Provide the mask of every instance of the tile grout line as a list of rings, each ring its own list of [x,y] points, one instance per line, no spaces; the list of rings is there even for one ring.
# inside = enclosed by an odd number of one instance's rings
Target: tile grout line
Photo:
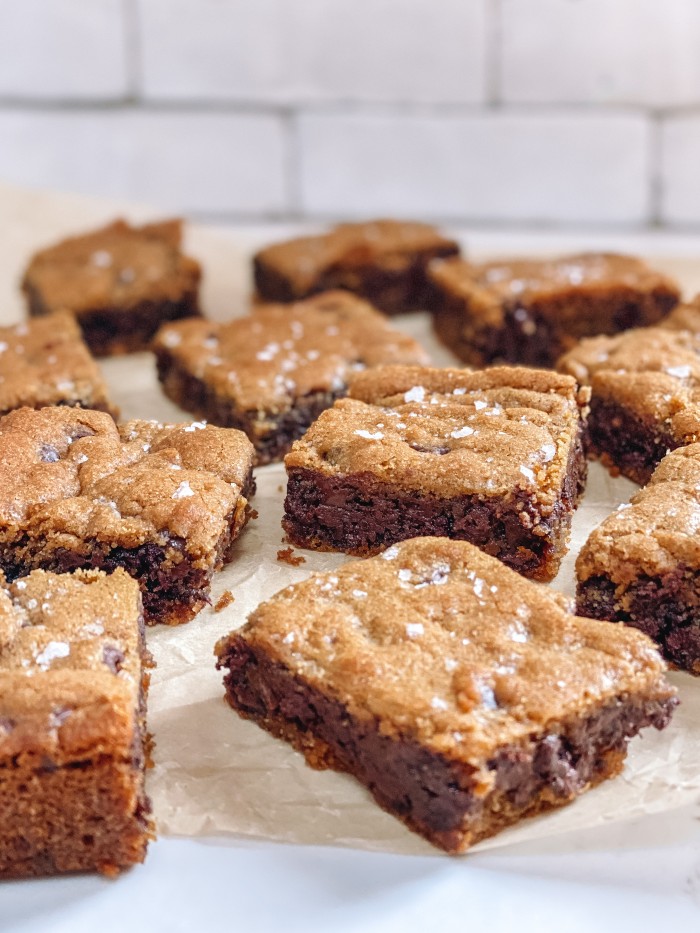
[[[138,6],[138,0],[122,0],[122,15],[125,38],[125,46],[128,94],[127,101],[132,104],[141,100],[143,81],[143,68],[140,17]]]
[[[485,108],[494,109],[502,104],[501,70],[503,32],[502,23],[503,17],[502,0],[481,0],[486,4],[485,21],[485,73],[484,77],[485,89]]]
[[[302,156],[299,126],[299,113],[291,107],[284,118],[284,130],[286,147],[285,158],[285,178],[287,190],[288,206],[287,217],[293,221],[298,221],[304,217],[302,206],[302,185],[301,176]]]
[[[139,110],[144,112],[219,113],[265,115],[311,114],[330,116],[381,116],[391,118],[415,117],[472,118],[480,116],[494,116],[493,111],[497,107],[499,115],[516,115],[536,117],[553,116],[609,117],[632,116],[680,116],[700,117],[700,104],[694,108],[679,110],[673,107],[656,108],[651,106],[626,103],[566,102],[505,102],[499,98],[490,104],[471,102],[348,101],[276,100],[190,98],[144,98],[142,94],[140,52],[130,66],[130,96],[76,97],[57,98],[34,96],[25,98],[14,95],[0,95],[0,111],[54,112],[89,111],[104,109]]]
[[[664,229],[663,216],[663,197],[664,193],[663,170],[663,149],[662,126],[662,116],[657,113],[650,115],[650,136],[648,148],[649,168],[649,227],[659,229]]]

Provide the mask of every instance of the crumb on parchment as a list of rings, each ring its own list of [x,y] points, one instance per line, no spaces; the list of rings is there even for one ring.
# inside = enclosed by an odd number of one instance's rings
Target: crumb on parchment
[[[220,612],[234,602],[235,598],[230,590],[225,590],[214,605],[214,612]]]
[[[293,547],[287,547],[277,551],[277,561],[284,562],[292,566],[298,566],[307,560],[301,555],[295,555]]]

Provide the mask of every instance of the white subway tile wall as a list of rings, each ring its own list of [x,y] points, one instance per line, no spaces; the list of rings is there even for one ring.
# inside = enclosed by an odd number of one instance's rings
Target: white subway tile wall
[[[225,220],[318,219],[385,214],[412,215],[465,224],[591,228],[700,227],[700,4],[695,0],[363,0],[63,0],[0,0],[0,180],[143,200],[165,210]]]
[[[479,103],[484,100],[487,0],[286,0],[252,0],[232,2],[217,0],[139,0],[144,97],[157,100],[200,99],[288,103],[359,101]]]
[[[646,182],[649,127],[643,116],[637,114],[552,112],[528,114],[499,111],[477,115],[344,115],[312,114],[300,117],[299,136],[302,211],[311,215],[364,215],[374,212],[409,215],[434,215],[455,221],[467,216],[478,221],[643,223],[650,212]]]
[[[289,199],[285,179],[283,126],[273,116],[244,113],[140,112],[137,108],[48,112],[0,112],[0,178],[86,194],[139,200],[159,207],[193,213],[233,212],[247,215],[283,213]]]
[[[630,104],[655,108],[700,104],[700,4],[691,0],[502,0],[502,34],[503,96],[505,101],[536,103]]]
[[[68,99],[89,100],[122,98],[128,91],[127,68],[128,64],[127,29],[122,0],[0,0],[0,96],[30,102],[33,98],[55,100]]]

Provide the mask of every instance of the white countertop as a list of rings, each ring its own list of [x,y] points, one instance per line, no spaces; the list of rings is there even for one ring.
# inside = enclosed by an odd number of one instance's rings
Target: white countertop
[[[88,933],[129,930],[133,933],[186,930],[355,931],[394,930],[411,933],[427,930],[538,933],[552,926],[559,933],[615,933],[629,929],[642,933],[664,929],[697,930],[700,919],[700,800],[692,805],[661,814],[472,854],[465,858],[386,854],[343,848],[288,845],[266,841],[254,842],[229,836],[211,840],[162,838],[152,845],[146,863],[122,875],[117,882],[89,876],[0,883],[0,931]],[[652,233],[559,233],[521,230],[459,230],[472,255],[511,253],[551,253],[585,249],[612,249],[673,258],[697,256],[700,282],[700,237]],[[17,271],[27,252],[29,231],[37,211],[45,217],[46,241],[51,241],[53,223],[65,206],[54,215],[39,195],[20,210],[16,198],[0,187],[0,208],[15,210],[17,235],[7,247],[16,254]],[[299,231],[298,226],[271,224],[222,229],[238,242],[252,247]],[[0,299],[11,303],[9,319],[21,312],[14,282],[0,282]],[[83,200],[75,221],[79,228],[88,216],[101,217],[106,205]]]

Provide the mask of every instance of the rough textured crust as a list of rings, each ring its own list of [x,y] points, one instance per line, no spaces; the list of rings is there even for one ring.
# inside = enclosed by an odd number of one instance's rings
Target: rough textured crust
[[[154,333],[164,321],[199,315],[198,294],[201,271],[199,263],[181,253],[182,221],[172,220],[135,227],[120,219],[103,228],[81,236],[70,238],[37,253],[30,262],[22,282],[30,314],[39,316],[61,311],[71,312],[78,320],[87,344],[95,355],[103,356],[146,349]]]
[[[253,314],[222,324],[201,320],[191,320],[161,328],[152,346],[158,360],[158,371],[165,393],[178,404],[211,422],[244,430],[255,446],[259,464],[279,459],[320,413],[346,392],[350,376],[363,368],[392,363],[426,363],[427,355],[414,339],[392,328],[370,305],[347,292],[330,292],[289,306],[259,305]]]
[[[211,575],[230,555],[230,545],[247,521],[247,497],[251,492],[252,445],[242,433],[198,424],[168,425],[134,420],[118,427],[106,413],[64,408],[47,408],[36,411],[21,408],[0,420],[0,567],[11,578],[38,567],[59,571],[94,566],[110,570],[121,565],[141,581],[147,621],[186,621],[207,601]]]
[[[143,859],[152,830],[144,784],[145,697],[150,659],[145,647],[139,586],[120,569],[110,576],[94,571],[79,571],[72,575],[55,575],[38,571],[8,585],[0,573],[0,878],[85,870],[113,873]]]
[[[692,444],[671,453],[663,459],[646,486],[591,533],[577,560],[579,611],[601,618],[636,626],[658,641],[668,659],[679,666],[700,675],[700,545],[697,534],[700,521],[700,444]]]
[[[587,437],[589,452],[617,471],[639,483],[645,483],[668,450],[693,442],[700,437],[700,312],[694,307],[682,307],[673,313],[663,326],[637,329],[611,337],[597,337],[581,341],[574,349],[560,359],[558,369],[573,376],[581,384],[591,386],[592,398]],[[696,330],[681,329],[695,322]]]
[[[341,288],[361,295],[387,314],[393,314],[427,307],[431,296],[425,272],[428,264],[434,258],[456,255],[460,252],[457,243],[440,235],[434,227],[420,223],[386,220],[341,224],[325,234],[305,237],[271,245],[257,253],[254,258],[254,274],[258,295],[264,300],[285,302],[294,301],[319,292]]]
[[[359,554],[374,553],[396,540],[421,534],[444,534],[469,540],[529,575],[550,580],[565,552],[571,514],[584,487],[586,471],[580,439],[587,394],[578,390],[573,379],[549,372],[503,367],[475,373],[419,367],[388,367],[357,376],[351,385],[350,396],[322,414],[284,460],[289,479],[284,525],[291,542],[302,546],[344,550]]]
[[[444,343],[462,359],[480,367],[498,361],[549,367],[580,338],[597,334],[610,334],[632,327],[657,323],[677,304],[680,294],[678,286],[668,278],[655,272],[639,259],[627,256],[589,253],[572,255],[550,260],[512,260],[475,264],[459,259],[435,262],[428,269],[434,292],[435,328]]]
[[[528,815],[569,802],[584,789],[621,769],[627,738],[647,724],[665,725],[675,703],[675,692],[664,680],[664,665],[650,640],[631,629],[611,627],[572,615],[568,601],[557,593],[529,582],[470,545],[441,538],[418,538],[394,547],[375,558],[346,564],[283,590],[255,610],[244,627],[218,642],[219,667],[227,667],[227,699],[239,713],[295,745],[313,766],[348,770],[369,787],[379,803],[436,844],[454,853]]]
[[[82,339],[80,331],[71,314],[59,313],[49,318],[35,320],[8,327],[0,327],[0,416],[20,407],[39,408],[54,405],[64,405],[105,411],[116,417],[119,411],[109,402],[106,387],[98,367]]]

